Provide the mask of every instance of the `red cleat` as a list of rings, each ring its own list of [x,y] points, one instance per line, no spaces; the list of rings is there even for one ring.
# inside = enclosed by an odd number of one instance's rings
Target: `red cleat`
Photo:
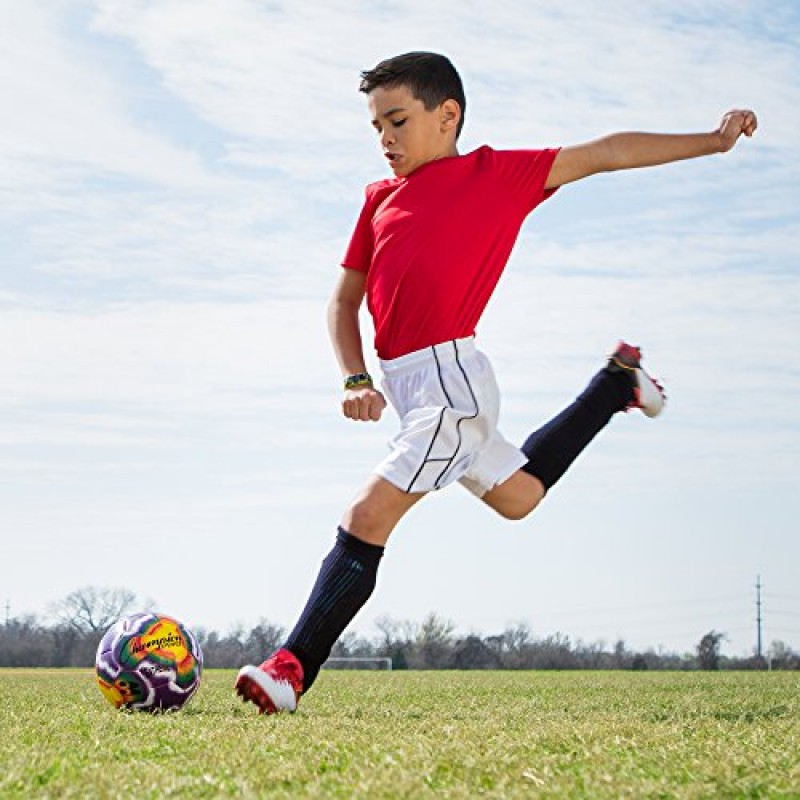
[[[273,714],[279,711],[295,711],[302,691],[303,669],[297,658],[287,649],[280,649],[258,667],[250,665],[245,666],[239,671],[235,685],[235,691],[245,701],[253,702],[259,709],[259,713]]]
[[[662,412],[666,399],[663,388],[657,381],[647,374],[641,366],[642,353],[639,348],[620,341],[615,350],[609,358],[608,369],[615,371],[628,371],[633,379],[634,389],[634,400],[623,410],[627,411],[633,408],[639,408],[647,417],[654,417]]]

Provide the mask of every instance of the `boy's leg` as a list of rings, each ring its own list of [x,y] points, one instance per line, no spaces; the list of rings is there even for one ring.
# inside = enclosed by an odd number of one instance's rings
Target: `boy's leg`
[[[362,608],[374,590],[379,563],[390,534],[407,511],[423,497],[424,493],[409,494],[400,490],[381,477],[373,475],[343,516],[335,546],[325,559],[304,611],[286,641],[286,648],[296,655],[304,670],[304,692],[310,688],[334,644],[358,611]]]
[[[236,691],[245,699],[256,703],[262,711],[295,710],[299,696],[310,688],[335,642],[370,596],[375,586],[377,571],[389,535],[402,517],[425,493],[404,493],[382,478],[373,475],[343,517],[334,547],[325,558],[305,608],[283,647],[259,667],[247,666],[241,669],[236,684]]]
[[[374,545],[384,546],[394,528],[409,509],[425,496],[426,492],[405,492],[378,475],[371,475],[362,490],[351,503],[342,518],[341,526],[357,538]]]
[[[633,400],[633,385],[630,377],[626,372],[612,371],[608,367],[599,371],[572,404],[528,437],[521,449],[529,460],[522,470],[541,481],[546,491],[554,486],[584,449],[609,422],[616,413],[623,410]]]
[[[535,509],[546,494],[546,490],[543,484],[539,479],[520,468],[509,478],[486,492],[481,499],[494,510],[507,519],[514,520],[522,520]]]
[[[484,501],[504,516],[514,519],[521,519],[533,510],[552,486],[558,481],[589,443],[608,423],[617,412],[638,407],[648,416],[655,416],[663,409],[664,397],[661,388],[641,367],[641,354],[638,349],[621,341],[605,367],[594,376],[587,387],[570,406],[528,437],[521,449],[529,460],[518,472],[483,496]]]

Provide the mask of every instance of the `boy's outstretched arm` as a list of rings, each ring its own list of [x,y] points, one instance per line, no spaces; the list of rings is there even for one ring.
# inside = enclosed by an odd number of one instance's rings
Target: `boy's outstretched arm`
[[[747,110],[733,110],[725,114],[718,128],[712,132],[692,134],[665,134],[632,132],[612,134],[584,144],[562,148],[555,159],[545,187],[551,189],[598,173],[633,168],[652,166],[690,158],[724,152],[732,149],[741,135],[752,136],[758,126],[754,112]]]
[[[336,357],[344,377],[367,372],[363,351],[363,347],[359,321],[359,311],[365,295],[366,283],[366,274],[352,269],[343,268],[328,307],[328,329]],[[371,385],[365,385],[343,391],[342,410],[345,416],[351,419],[365,421],[378,421],[386,405],[383,395]]]

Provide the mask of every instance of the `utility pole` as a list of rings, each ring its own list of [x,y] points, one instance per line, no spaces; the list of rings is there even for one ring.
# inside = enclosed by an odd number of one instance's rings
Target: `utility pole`
[[[762,612],[761,589],[762,587],[760,579],[760,575],[758,575],[756,585],[756,608],[757,614],[756,618],[757,626],[757,655],[760,661],[762,657]]]
[[[9,598],[7,599],[5,605],[5,626],[8,628],[10,620],[10,611],[11,607]]]

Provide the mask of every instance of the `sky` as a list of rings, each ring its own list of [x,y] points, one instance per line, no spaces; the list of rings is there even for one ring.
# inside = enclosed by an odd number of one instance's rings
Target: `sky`
[[[562,189],[530,217],[478,331],[479,345],[492,357],[503,394],[502,431],[518,443],[572,399],[621,338],[642,345],[645,366],[667,387],[668,407],[656,421],[635,413],[615,418],[531,517],[515,524],[501,519],[457,485],[424,500],[402,521],[389,542],[375,593],[350,630],[373,637],[380,617],[420,622],[430,612],[453,622],[458,632],[490,635],[523,623],[539,638],[559,632],[576,640],[686,653],[711,629],[726,633],[722,653],[747,656],[756,644],[756,579],[761,579],[764,646],[778,639],[800,650],[800,538],[798,534],[800,350],[800,154],[800,12],[794,0],[758,2],[585,0],[562,4],[526,1],[276,2],[249,0],[9,0],[0,9],[0,376],[0,600],[12,616],[45,615],[68,593],[82,586],[126,587],[194,627],[225,631],[266,620],[291,629],[332,540],[342,512],[385,452],[397,419],[359,425],[340,416],[340,377],[327,336],[324,313],[367,183],[389,176],[358,85],[359,73],[386,57],[411,50],[443,51],[462,73],[468,100],[461,150],[571,145],[619,130],[710,132],[729,108],[755,108],[761,128],[730,153],[657,168],[596,176]],[[363,319],[370,369],[377,371],[367,318]]]

